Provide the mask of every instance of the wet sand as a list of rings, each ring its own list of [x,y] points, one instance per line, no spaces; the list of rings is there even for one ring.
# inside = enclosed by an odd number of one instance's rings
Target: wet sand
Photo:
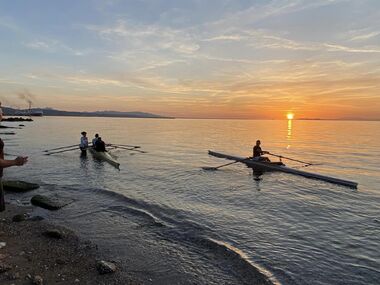
[[[23,284],[142,284],[118,268],[116,272],[107,274],[100,274],[97,269],[97,261],[102,260],[102,256],[95,245],[87,241],[81,240],[71,230],[51,224],[47,220],[42,220],[38,217],[30,216],[32,212],[32,207],[26,207],[6,204],[6,210],[0,213],[0,283],[5,285],[12,284],[16,285]],[[15,221],[15,215],[19,215],[16,219],[22,220],[24,215],[28,219],[21,221]]]

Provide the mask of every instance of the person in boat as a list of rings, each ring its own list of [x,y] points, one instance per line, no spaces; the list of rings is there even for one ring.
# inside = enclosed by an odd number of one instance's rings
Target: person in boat
[[[256,144],[253,148],[253,160],[261,161],[266,162],[270,162],[270,159],[267,157],[261,155],[268,154],[270,153],[268,151],[264,151],[262,150],[260,144],[261,146],[261,141],[257,139]]]
[[[80,143],[80,148],[82,152],[82,154],[86,154],[86,151],[88,147],[88,141],[87,134],[84,130],[82,133],[81,131],[82,138],[81,136]]]
[[[98,152],[106,152],[106,146],[105,142],[100,138],[102,137],[98,137],[98,138],[95,144],[95,150]]]
[[[1,122],[3,117],[2,104],[0,101],[0,124],[1,126]]]
[[[8,167],[15,166],[21,166],[28,162],[28,157],[24,157],[20,156],[13,160],[5,160],[4,157],[4,142],[3,142],[0,137],[0,212],[4,211],[5,209],[5,205],[4,192],[2,183],[3,169]]]
[[[95,148],[96,143],[99,137],[99,135],[100,134],[96,133],[94,138],[92,140],[92,147]]]

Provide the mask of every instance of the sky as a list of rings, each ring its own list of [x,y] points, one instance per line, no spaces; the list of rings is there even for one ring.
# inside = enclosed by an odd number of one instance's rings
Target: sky
[[[4,106],[27,108],[26,98],[32,100],[34,107],[50,107],[63,110],[82,111],[108,110],[149,112],[173,117],[198,118],[282,119],[289,112],[293,112],[296,118],[353,119],[380,120],[380,0],[372,0],[156,0],[68,0],[62,1],[40,0],[0,0],[0,99]]]

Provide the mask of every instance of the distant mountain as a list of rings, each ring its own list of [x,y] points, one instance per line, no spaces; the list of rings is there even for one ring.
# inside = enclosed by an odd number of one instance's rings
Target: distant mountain
[[[108,111],[102,111],[86,112],[66,111],[58,110],[50,108],[35,108],[31,109],[31,113],[37,113],[42,112],[44,116],[67,116],[90,117],[115,117],[138,118],[172,118],[159,115],[149,113],[141,112],[130,112]],[[29,110],[20,110],[7,107],[2,107],[4,115],[11,116],[16,116],[22,114],[29,114]]]

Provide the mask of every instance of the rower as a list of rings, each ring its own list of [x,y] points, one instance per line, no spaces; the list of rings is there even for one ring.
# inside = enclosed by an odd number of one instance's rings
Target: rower
[[[84,131],[82,132],[81,133],[82,136],[80,140],[80,144],[79,146],[82,152],[82,155],[85,155],[86,153],[86,151],[88,147],[88,139],[86,135],[88,134]]]
[[[92,140],[92,147],[95,148],[96,143],[99,137],[99,134],[96,133],[94,138]]]
[[[256,144],[253,148],[253,160],[266,162],[270,162],[269,158],[267,157],[261,156],[264,154],[269,154],[269,152],[267,151],[263,151],[260,146],[261,145],[261,141],[257,139]]]
[[[106,146],[104,142],[105,141],[102,141],[101,137],[98,137],[98,138],[95,144],[95,150],[98,152],[106,152]]]

